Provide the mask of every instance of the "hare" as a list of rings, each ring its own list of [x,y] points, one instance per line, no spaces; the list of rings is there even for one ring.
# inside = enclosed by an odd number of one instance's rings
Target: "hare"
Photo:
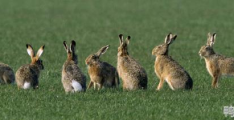
[[[100,56],[106,52],[109,47],[109,45],[102,47],[97,53],[90,55],[86,58],[85,62],[88,67],[88,72],[91,80],[90,81],[88,88],[91,88],[94,84],[94,88],[95,90],[97,85],[99,91],[103,86],[106,87],[118,87],[119,83],[119,77],[115,67],[114,67],[106,62],[102,62],[100,59]]]
[[[15,80],[15,76],[13,71],[7,64],[1,63],[0,64],[0,83],[3,84],[9,84],[14,82]]]
[[[28,53],[31,58],[31,63],[29,64],[24,65],[19,68],[16,73],[16,82],[19,90],[19,88],[26,89],[30,89],[28,88],[33,87],[33,89],[38,88],[39,82],[40,71],[44,69],[44,68],[42,60],[39,59],[43,52],[44,51],[45,45],[43,47],[42,45],[35,56],[34,51],[31,45],[30,44],[26,44],[27,50]]]
[[[170,33],[166,36],[165,41],[166,42],[162,44],[155,47],[152,51],[152,55],[154,55],[156,56],[155,65],[155,72],[158,77],[160,80],[160,81],[157,87],[157,90],[159,90],[163,87],[164,81],[164,80],[168,83],[169,87],[173,90],[180,89],[192,89],[193,85],[193,82],[190,76],[185,70],[182,66],[181,66],[174,60],[168,54],[168,49],[170,44],[176,39],[177,35],[173,35]]]
[[[68,47],[65,40],[63,43],[63,44],[67,53],[67,59],[63,65],[62,72],[62,82],[64,89],[66,93],[71,92],[81,92],[86,90],[86,78],[84,74],[83,74],[78,66],[78,61],[77,56],[75,52],[75,49],[76,43],[73,39],[71,42],[70,48],[69,45]]]
[[[205,59],[206,66],[207,70],[211,76],[212,78],[212,86],[213,88],[217,88],[218,87],[218,83],[219,77],[221,77],[223,75],[228,75],[233,76],[234,74],[234,58],[229,58],[222,55],[216,54],[214,51],[213,47],[216,37],[216,33],[210,34],[212,33],[208,33],[208,35],[207,44],[201,47],[200,52],[199,50],[199,55],[203,58]]]
[[[147,89],[147,83],[148,81],[147,74],[143,67],[135,60],[130,56],[129,55],[128,51],[128,47],[130,39],[130,36],[127,37],[126,41],[123,40],[123,36],[121,33],[119,36],[120,44],[119,48],[118,46],[117,70],[119,75],[123,82],[123,89],[126,90],[146,89]]]

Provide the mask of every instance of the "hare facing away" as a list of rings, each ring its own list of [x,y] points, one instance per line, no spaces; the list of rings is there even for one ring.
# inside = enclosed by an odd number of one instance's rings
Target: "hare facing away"
[[[117,70],[119,75],[123,82],[123,89],[126,90],[146,89],[147,89],[147,83],[148,81],[147,74],[143,67],[135,60],[130,56],[129,55],[128,51],[128,47],[130,39],[130,36],[127,37],[126,41],[123,40],[123,36],[121,33],[119,36],[120,44],[119,48],[118,46]]]
[[[228,75],[233,76],[234,74],[234,58],[229,58],[222,55],[216,54],[214,51],[213,46],[215,42],[216,37],[216,33],[210,34],[209,32],[208,35],[207,44],[201,47],[200,52],[199,50],[199,55],[203,58],[205,59],[206,66],[207,70],[211,76],[212,78],[212,86],[213,88],[217,88],[218,87],[218,83],[219,77],[221,77],[223,75]]]
[[[9,84],[14,82],[15,80],[15,76],[13,71],[7,64],[1,63],[0,64],[0,84]]]
[[[95,90],[97,85],[99,91],[103,86],[106,87],[118,87],[119,83],[119,77],[115,67],[114,67],[106,62],[102,62],[100,59],[100,56],[106,52],[109,47],[109,45],[102,47],[97,53],[90,55],[86,58],[85,62],[88,67],[88,72],[91,80],[90,81],[88,88],[91,88],[94,84],[94,88]]]
[[[43,61],[39,59],[43,52],[45,47],[45,44],[43,47],[42,45],[35,56],[34,51],[31,45],[27,44],[26,43],[27,51],[28,53],[31,58],[31,63],[29,64],[24,65],[19,68],[16,73],[16,82],[19,90],[19,88],[25,89],[29,89],[32,85],[33,89],[38,88],[39,82],[40,71],[44,69],[44,67],[42,62]]]
[[[190,76],[185,70],[182,66],[181,66],[174,60],[168,55],[168,49],[170,44],[176,39],[177,35],[173,35],[170,33],[166,36],[165,41],[166,42],[162,44],[155,47],[152,51],[152,55],[154,55],[156,56],[155,65],[155,72],[158,77],[160,80],[160,81],[157,87],[157,90],[160,90],[163,86],[164,80],[168,83],[169,87],[173,90],[180,89],[192,89],[193,85],[193,82]]]
[[[63,65],[62,72],[62,81],[64,89],[66,93],[71,92],[81,92],[86,90],[86,78],[84,74],[83,74],[78,66],[78,61],[77,56],[75,52],[75,49],[76,43],[73,39],[71,42],[70,48],[69,45],[68,47],[65,40],[63,43],[63,44],[67,53],[67,59]]]

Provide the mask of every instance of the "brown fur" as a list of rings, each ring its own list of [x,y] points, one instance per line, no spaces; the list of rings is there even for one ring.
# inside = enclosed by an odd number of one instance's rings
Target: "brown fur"
[[[176,35],[168,34],[165,39],[165,43],[155,47],[152,51],[152,55],[154,55],[156,56],[155,65],[155,72],[158,77],[160,80],[158,87],[157,85],[157,90],[160,90],[163,86],[164,81],[165,79],[169,86],[172,90],[181,89],[192,89],[193,83],[193,82],[189,74],[185,71],[183,67],[181,66],[174,60],[169,56],[168,55],[168,49],[170,44],[175,40],[177,36]]]
[[[0,83],[3,84],[9,84],[14,82],[15,80],[15,76],[13,70],[7,65],[3,63],[0,63]]]
[[[62,72],[62,81],[65,92],[76,92],[72,85],[72,82],[73,80],[78,82],[82,87],[82,89],[81,91],[85,91],[86,89],[86,78],[84,74],[82,72],[78,66],[77,54],[76,56],[75,52],[75,48],[76,44],[74,40],[71,43],[70,49],[67,45],[65,41],[63,42],[65,49],[67,52],[67,59],[63,65]],[[76,91],[79,92],[81,92],[80,91]]]
[[[31,45],[28,44],[26,45],[29,56],[30,54],[31,60],[31,64],[27,64],[22,66],[17,70],[16,75],[16,81],[18,88],[21,88],[26,89],[28,88],[24,88],[25,81],[26,82],[30,83],[30,87],[31,85],[34,89],[37,88],[38,88],[39,82],[40,70],[43,70],[44,68],[42,61],[42,60],[39,59],[39,58],[43,52],[45,46],[42,46],[38,51],[36,56],[35,57],[33,49]]]
[[[116,68],[109,64],[100,60],[100,56],[106,52],[109,47],[109,45],[102,47],[98,52],[87,57],[85,61],[87,66],[88,66],[88,72],[91,80],[90,81],[88,88],[91,88],[94,84],[94,88],[95,90],[97,85],[99,91],[103,86],[106,87],[118,87],[119,83],[119,79],[118,74],[116,70]]]
[[[217,88],[218,86],[218,82],[219,78],[223,75],[229,75],[233,76],[234,74],[234,58],[229,58],[222,55],[216,54],[213,49],[213,46],[215,41],[216,35],[215,33],[211,35],[212,34],[208,33],[208,37],[207,44],[201,47],[200,52],[199,50],[199,55],[204,58],[206,63],[206,67],[208,71],[212,78],[212,86],[213,88]]]
[[[125,42],[123,39],[123,35],[121,33],[119,36],[120,41],[120,45],[118,48],[118,53],[117,66],[117,70],[119,75],[123,82],[123,89],[126,90],[146,89],[147,89],[147,84],[148,80],[146,72],[142,66],[135,60],[130,56],[129,55],[128,50],[127,48],[129,43],[130,37],[129,35]]]

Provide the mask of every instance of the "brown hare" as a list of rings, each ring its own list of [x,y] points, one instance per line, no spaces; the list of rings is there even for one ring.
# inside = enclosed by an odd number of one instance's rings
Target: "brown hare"
[[[7,64],[1,63],[0,64],[0,84],[9,84],[14,82],[15,80],[15,76],[13,71]]]
[[[158,77],[160,80],[160,81],[157,87],[157,90],[159,90],[163,87],[164,81],[164,80],[168,83],[169,87],[173,90],[180,89],[192,89],[193,85],[193,82],[190,76],[185,70],[182,66],[179,65],[176,61],[172,59],[172,57],[168,55],[168,49],[170,44],[176,39],[177,35],[173,35],[170,33],[166,36],[165,41],[166,42],[162,44],[155,47],[152,51],[152,55],[154,55],[156,56],[155,65],[155,72]]]
[[[44,67],[42,62],[43,61],[39,59],[43,52],[45,47],[45,44],[43,47],[42,45],[35,56],[35,54],[33,49],[31,45],[27,44],[26,43],[27,51],[28,53],[31,58],[31,63],[29,64],[24,65],[19,68],[16,73],[16,82],[19,90],[19,88],[26,89],[30,89],[28,88],[33,87],[33,89],[38,88],[39,81],[40,71],[44,69]]]
[[[115,67],[114,67],[106,62],[102,62],[100,59],[100,56],[106,52],[109,47],[109,45],[102,47],[97,53],[90,55],[86,58],[85,62],[88,67],[88,72],[91,80],[90,81],[88,88],[91,88],[93,85],[95,90],[96,88],[97,85],[99,91],[103,86],[106,87],[118,87],[119,83],[119,77]]]
[[[214,51],[213,46],[215,42],[216,37],[216,33],[210,34],[209,32],[208,35],[207,44],[201,47],[200,52],[199,50],[199,55],[203,58],[205,59],[206,66],[207,70],[211,76],[212,78],[212,86],[213,88],[217,88],[218,87],[218,83],[219,77],[221,77],[223,75],[228,75],[233,76],[234,74],[234,58],[229,58],[222,55],[216,54]]]
[[[119,36],[120,44],[119,48],[118,46],[117,70],[119,75],[123,82],[123,89],[126,90],[146,89],[147,89],[147,83],[148,81],[146,72],[142,66],[135,60],[130,56],[129,55],[128,51],[128,47],[130,39],[130,36],[127,37],[126,41],[123,40],[123,36],[121,33]]]
[[[65,40],[63,43],[63,44],[67,53],[67,59],[63,65],[62,72],[62,81],[64,89],[66,93],[71,92],[78,92],[85,91],[86,89],[86,78],[84,74],[83,74],[78,66],[78,62],[76,52],[75,54],[75,49],[76,43],[73,39],[71,42],[70,48],[69,45],[68,47]]]

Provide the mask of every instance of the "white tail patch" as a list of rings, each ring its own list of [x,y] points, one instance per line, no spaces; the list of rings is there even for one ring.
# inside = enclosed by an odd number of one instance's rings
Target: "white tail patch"
[[[31,85],[30,84],[29,82],[25,82],[23,88],[24,89],[29,89]]]
[[[82,91],[83,90],[81,84],[75,80],[72,80],[71,84],[74,89],[75,92],[80,91]]]

